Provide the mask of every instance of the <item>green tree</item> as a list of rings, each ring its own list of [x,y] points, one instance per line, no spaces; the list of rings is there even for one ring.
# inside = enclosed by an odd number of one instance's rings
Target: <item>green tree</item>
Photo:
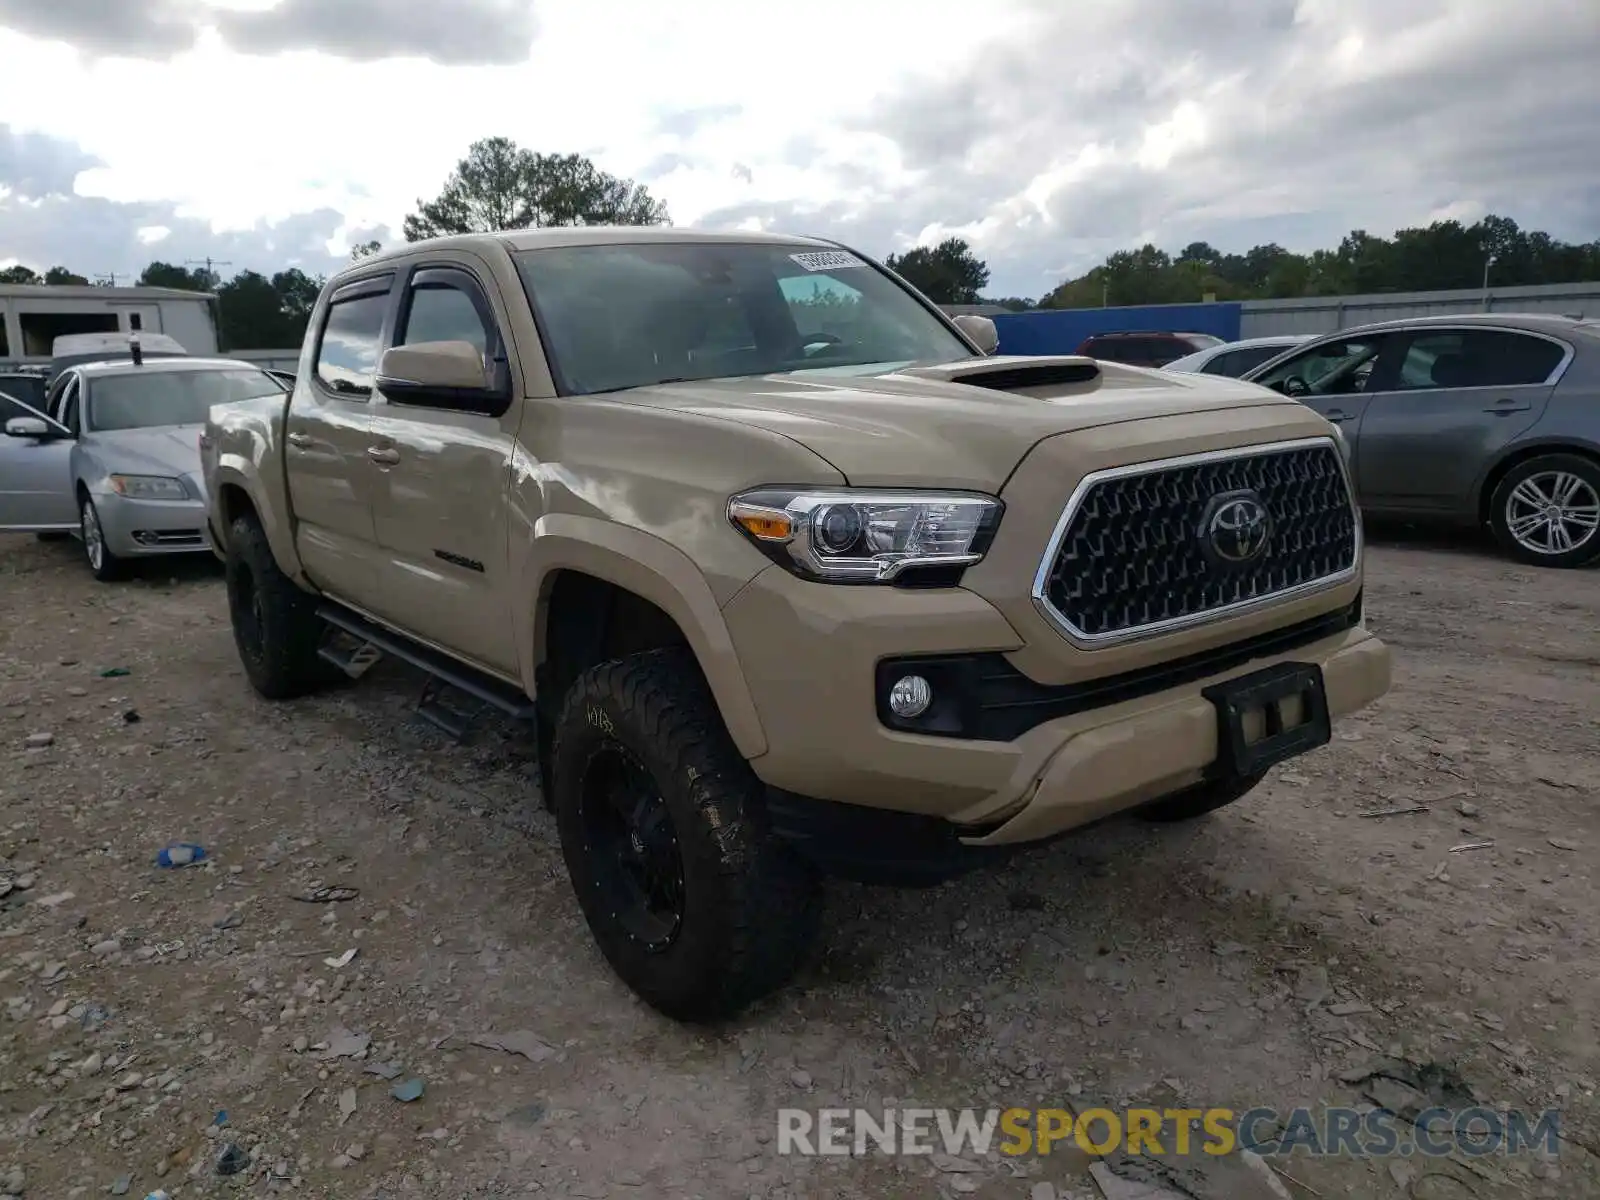
[[[884,263],[936,304],[975,304],[991,278],[988,266],[974,254],[966,240],[950,238],[933,247],[917,246],[901,255],[890,254]]]
[[[541,154],[522,148],[509,138],[495,137],[474,142],[433,201],[417,200],[417,211],[403,219],[403,233],[408,242],[444,235],[540,227],[592,225],[653,225],[670,223],[667,207],[639,183],[607,174],[582,155]]]
[[[230,350],[276,348],[291,345],[286,327],[283,299],[268,277],[247,269],[238,273],[217,288],[219,307],[219,333],[222,343]]]
[[[271,284],[280,297],[287,324],[286,329],[288,340],[282,346],[296,346],[301,342],[313,308],[326,281],[322,276],[309,276],[296,267],[273,275]]]
[[[14,284],[37,285],[43,282],[36,272],[25,266],[18,264],[0,270],[0,284]]]
[[[214,275],[201,268],[191,270],[183,266],[157,261],[149,264],[139,276],[135,286],[160,287],[182,290],[206,292],[215,291],[220,283]]]
[[[375,239],[354,245],[351,250],[351,261],[357,261],[374,255],[380,252],[382,248],[381,243]]]
[[[57,286],[86,286],[89,282],[87,278],[77,274],[61,266],[53,266],[45,273],[43,281],[46,285]]]

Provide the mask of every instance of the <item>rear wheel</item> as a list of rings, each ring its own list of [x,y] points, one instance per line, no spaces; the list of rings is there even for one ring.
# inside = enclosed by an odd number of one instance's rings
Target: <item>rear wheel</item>
[[[1490,504],[1490,524],[1497,541],[1509,555],[1527,564],[1557,568],[1581,567],[1600,559],[1600,466],[1586,458],[1568,454],[1547,454],[1514,466],[1496,488]]]
[[[239,656],[254,689],[268,699],[287,699],[313,691],[331,681],[335,669],[317,655],[325,627],[315,613],[316,598],[296,586],[278,567],[259,521],[249,515],[237,518],[231,525],[225,561],[225,575],[231,621]]]
[[[670,1018],[693,1023],[727,1018],[787,982],[805,955],[819,924],[821,889],[816,875],[770,834],[763,818],[762,787],[727,733],[692,654],[674,649],[648,652],[595,667],[575,681],[554,731],[551,777],[563,853],[578,901],[602,953],[621,979],[645,1001]]]
[[[104,582],[111,582],[121,578],[124,572],[124,563],[106,545],[104,532],[96,506],[88,495],[82,495],[80,503],[80,534],[87,562],[95,579]]]
[[[1244,797],[1262,781],[1264,775],[1254,775],[1236,779],[1209,781],[1164,797],[1137,810],[1137,814],[1145,820],[1160,823],[1172,823],[1194,819],[1226,806]]]

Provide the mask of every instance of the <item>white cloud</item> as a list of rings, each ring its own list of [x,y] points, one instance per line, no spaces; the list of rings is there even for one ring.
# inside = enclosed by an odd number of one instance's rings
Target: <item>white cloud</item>
[[[586,153],[611,172],[643,178],[681,223],[781,227],[840,236],[876,255],[952,234],[969,237],[992,262],[995,290],[1032,294],[1138,238],[1205,239],[1234,249],[1265,240],[1328,245],[1357,224],[1380,232],[1441,214],[1498,211],[1565,237],[1594,237],[1600,86],[1582,50],[1600,43],[1600,8],[1591,0],[1545,0],[1536,17],[1509,23],[1498,0],[988,0],[810,0],[803,6],[742,0],[541,0],[440,0],[421,6],[366,0],[150,0],[115,11],[57,0],[0,0],[0,115],[11,143],[0,142],[0,218],[26,257],[70,255],[75,240],[59,225],[92,220],[123,232],[96,234],[95,254],[134,256],[92,267],[136,272],[145,228],[169,229],[165,252],[215,256],[270,273],[292,263],[325,270],[364,236],[392,239],[403,215],[436,190],[472,139],[501,134],[540,151]]]

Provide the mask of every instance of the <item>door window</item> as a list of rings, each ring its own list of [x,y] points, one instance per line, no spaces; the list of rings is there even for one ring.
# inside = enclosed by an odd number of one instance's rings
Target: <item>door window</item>
[[[1545,384],[1565,356],[1564,348],[1551,341],[1508,331],[1486,329],[1482,330],[1443,330],[1413,335],[1398,371],[1395,390],[1413,390],[1470,387],[1508,387]]]
[[[1203,373],[1221,375],[1235,378],[1277,356],[1284,349],[1280,345],[1242,348],[1215,355],[1203,368]]]
[[[492,338],[491,332],[472,296],[460,287],[451,284],[428,282],[411,287],[408,309],[402,332],[395,344],[410,344],[441,341],[464,341],[471,344],[486,358]]]
[[[321,334],[313,372],[316,379],[331,391],[350,396],[364,396],[370,394],[378,362],[384,318],[389,300],[388,293],[371,292],[331,303]]]
[[[1385,341],[1383,336],[1338,339],[1315,346],[1295,356],[1253,381],[1280,390],[1292,396],[1322,396],[1357,394],[1365,391]]]
[[[79,398],[80,392],[78,376],[72,376],[61,398],[59,420],[75,437],[80,432],[79,409]]]

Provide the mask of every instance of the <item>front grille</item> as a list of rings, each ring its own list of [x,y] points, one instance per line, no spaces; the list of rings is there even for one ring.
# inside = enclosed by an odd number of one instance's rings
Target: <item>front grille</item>
[[[1118,469],[1090,477],[1074,496],[1036,583],[1035,596],[1069,635],[1087,641],[1115,639],[1206,620],[1258,601],[1347,576],[1356,565],[1359,529],[1338,452],[1331,442],[1320,440],[1200,456],[1151,466]],[[1216,499],[1234,493],[1256,499],[1272,522],[1264,546],[1249,561],[1229,562],[1218,556],[1207,529]]]

